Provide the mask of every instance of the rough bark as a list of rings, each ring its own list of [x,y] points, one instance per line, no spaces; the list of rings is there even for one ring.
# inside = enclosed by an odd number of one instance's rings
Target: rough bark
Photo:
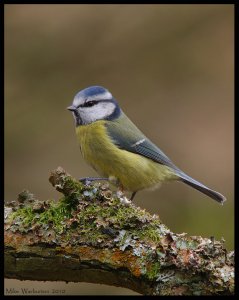
[[[51,173],[49,180],[56,189],[64,195],[58,202],[52,200],[40,201],[27,191],[20,193],[17,200],[5,207],[5,277],[23,280],[34,280],[102,283],[110,285],[125,287],[146,295],[234,295],[234,252],[229,252],[224,248],[223,241],[217,241],[212,238],[203,238],[199,236],[187,236],[187,234],[176,234],[170,231],[160,220],[158,216],[150,214],[131,203],[122,195],[117,195],[111,192],[107,185],[84,185],[73,178],[60,167]]]

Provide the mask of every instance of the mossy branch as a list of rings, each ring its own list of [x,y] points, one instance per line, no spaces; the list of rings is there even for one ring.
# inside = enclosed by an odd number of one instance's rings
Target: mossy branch
[[[27,280],[62,281],[102,283],[110,285],[125,287],[146,295],[232,295],[234,291],[234,252],[228,253],[224,247],[223,242],[198,236],[190,237],[185,234],[176,234],[172,232],[162,223],[157,215],[151,215],[128,201],[123,196],[115,195],[110,191],[107,185],[84,185],[72,177],[60,167],[51,173],[49,180],[56,189],[64,195],[58,202],[52,200],[42,201],[35,199],[33,195],[26,191],[19,194],[18,200],[5,207],[5,277]]]

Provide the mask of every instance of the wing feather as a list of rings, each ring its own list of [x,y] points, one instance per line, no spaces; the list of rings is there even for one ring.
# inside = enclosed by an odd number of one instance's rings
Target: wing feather
[[[134,153],[139,154],[152,160],[160,164],[168,166],[176,171],[180,171],[165,154],[140,131],[124,114],[118,120],[114,120],[114,122],[107,122],[106,125],[107,131],[110,137],[115,144],[120,148],[127,151]]]

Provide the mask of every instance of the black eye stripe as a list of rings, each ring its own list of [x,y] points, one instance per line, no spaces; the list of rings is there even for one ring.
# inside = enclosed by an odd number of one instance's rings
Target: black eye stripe
[[[93,100],[91,101],[86,102],[83,104],[79,105],[79,107],[91,107],[98,103],[100,101]]]
[[[96,104],[97,104],[97,101],[89,101],[84,103],[84,107],[91,107]]]
[[[81,104],[77,107],[91,107],[95,105],[100,102],[114,102],[109,99],[102,99],[100,100],[95,100],[87,101],[82,104]]]

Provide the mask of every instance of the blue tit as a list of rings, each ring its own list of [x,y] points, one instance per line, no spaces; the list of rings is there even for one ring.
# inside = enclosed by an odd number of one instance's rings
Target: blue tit
[[[96,171],[99,174],[124,191],[132,192],[131,201],[136,193],[141,190],[157,187],[164,181],[181,181],[196,189],[222,204],[226,199],[223,195],[211,189],[190,177],[182,171],[153,143],[144,135],[124,113],[116,100],[108,90],[99,86],[91,86],[77,93],[73,100],[73,104],[67,108],[72,112],[75,121],[77,137],[83,157]],[[89,180],[99,179],[101,178],[89,178]]]

